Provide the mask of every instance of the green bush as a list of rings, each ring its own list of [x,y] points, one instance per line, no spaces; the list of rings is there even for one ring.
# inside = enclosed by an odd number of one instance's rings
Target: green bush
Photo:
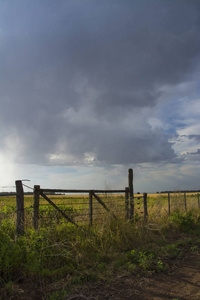
[[[67,291],[63,289],[62,290],[53,292],[52,294],[48,296],[47,300],[65,300],[67,296]]]
[[[145,270],[149,270],[151,267],[152,266],[154,257],[152,253],[148,253],[141,251],[132,250],[132,251],[128,253],[127,257],[129,261],[130,262],[137,265],[142,269]]]
[[[21,272],[23,268],[23,265],[25,257],[25,252],[24,250],[17,241],[13,240],[10,236],[1,229],[0,230],[0,274],[1,276],[5,281],[12,280],[16,277],[20,277],[21,276]]]
[[[179,229],[184,232],[187,232],[194,228],[195,222],[195,217],[192,211],[187,212],[183,213],[182,213],[179,211],[175,211],[171,216],[170,218],[172,222],[176,224]]]

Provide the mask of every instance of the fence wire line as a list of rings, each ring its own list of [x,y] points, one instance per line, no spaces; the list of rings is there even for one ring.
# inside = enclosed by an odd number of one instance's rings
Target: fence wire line
[[[15,188],[15,186],[0,186],[0,188],[11,188],[9,187]]]
[[[32,190],[33,190],[35,189],[31,187],[27,185],[26,185],[23,183],[22,185]]]

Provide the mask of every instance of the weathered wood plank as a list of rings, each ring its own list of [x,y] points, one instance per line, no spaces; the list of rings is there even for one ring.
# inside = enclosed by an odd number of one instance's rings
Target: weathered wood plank
[[[36,230],[38,229],[39,217],[39,205],[40,191],[40,187],[39,185],[35,185],[34,188],[34,201],[33,208],[34,206],[33,223],[34,229]]]
[[[15,180],[16,190],[16,201],[17,213],[16,230],[17,234],[24,234],[24,193],[23,189],[22,182],[21,180],[17,180],[16,182]]]
[[[148,217],[147,201],[147,193],[143,193],[143,202],[144,216],[144,221],[147,221]]]
[[[92,190],[81,189],[82,190],[74,189],[47,189],[41,188],[40,190],[45,193],[46,192],[51,193],[49,192],[56,193],[88,193]],[[96,193],[123,193],[125,192],[124,188],[122,191],[122,189],[120,190],[93,190]]]
[[[129,220],[129,189],[127,186],[125,189],[125,207],[126,219]]]
[[[89,221],[91,227],[93,223],[93,195],[91,190],[89,193]]]
[[[185,210],[187,213],[187,204],[186,193],[184,193],[184,202]]]
[[[170,217],[171,211],[171,206],[170,197],[170,193],[168,193],[168,213]]]
[[[100,198],[100,197],[96,195],[93,191],[91,191],[93,196],[94,196],[99,203],[109,212],[110,212],[115,219],[117,219],[115,215],[106,205]]]
[[[129,218],[130,216],[130,221],[134,220],[134,197],[133,182],[133,169],[129,169],[128,176],[129,188],[130,204],[130,211]]]

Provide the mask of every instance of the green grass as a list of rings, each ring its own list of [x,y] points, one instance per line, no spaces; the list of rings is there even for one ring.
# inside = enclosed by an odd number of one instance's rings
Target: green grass
[[[65,221],[61,216],[55,217],[55,211],[49,206],[41,206],[40,213],[43,217],[38,230],[34,230],[32,226],[32,197],[26,197],[25,204],[26,209],[25,232],[24,236],[17,236],[15,227],[16,219],[16,213],[15,198],[4,199],[4,206],[0,207],[0,287],[10,296],[13,292],[13,284],[19,281],[34,281],[41,285],[56,283],[58,287],[48,295],[48,299],[66,299],[67,290],[77,285],[81,285],[88,282],[109,281],[119,274],[132,274],[136,276],[164,272],[170,272],[170,265],[174,260],[181,259],[185,251],[193,253],[200,252],[200,225],[199,210],[191,209],[186,212],[175,209],[169,218],[167,213],[157,215],[155,197],[149,200],[151,211],[148,222],[144,223],[139,219],[134,224],[124,220],[116,220],[108,214],[106,219],[102,219],[101,223],[89,228],[88,223],[79,228]],[[71,203],[65,208],[72,218],[77,211],[77,207]],[[62,207],[64,201],[62,197],[58,200]],[[79,203],[81,198],[77,198],[75,203]],[[168,200],[164,198],[160,198],[161,202]]]
[[[64,195],[52,195],[48,196],[56,205],[72,219],[77,223],[89,224],[89,202],[88,195],[76,195],[72,196]],[[51,224],[52,222],[56,223],[65,222],[63,218],[44,198],[40,197],[40,208],[39,206],[40,214],[40,219],[39,226],[45,226]],[[101,198],[108,208],[115,212],[115,214],[121,218],[125,218],[125,200],[123,195],[119,195],[109,196],[101,195]],[[0,197],[0,219],[5,216],[10,217],[16,213],[16,198],[13,196],[6,197]],[[29,227],[33,226],[32,225],[33,205],[33,196],[27,196],[27,194],[24,198],[25,216],[25,225]],[[99,204],[97,200],[93,198],[93,220],[96,222],[100,222],[104,219],[109,215],[103,207]]]

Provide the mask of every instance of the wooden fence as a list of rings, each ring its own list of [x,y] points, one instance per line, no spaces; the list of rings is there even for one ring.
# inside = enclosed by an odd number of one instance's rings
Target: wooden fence
[[[120,211],[124,218],[133,222],[134,218],[134,198],[143,198],[143,216],[145,221],[148,215],[147,208],[147,194],[145,193],[142,195],[134,196],[133,183],[133,170],[129,168],[128,179],[128,184],[129,186],[123,189],[115,190],[93,190],[59,189],[44,189],[37,185],[34,186],[33,197],[33,225],[36,230],[38,229],[40,218],[40,201],[41,197],[46,200],[46,202],[54,208],[56,212],[60,214],[66,220],[76,226],[80,226],[78,220],[74,220],[74,218],[62,208],[60,208],[55,199],[50,199],[50,194],[74,194],[88,194],[87,211],[87,219],[91,227],[95,220],[95,213],[94,203],[98,203],[103,211],[109,213],[113,218],[117,219],[118,217],[116,210],[117,204],[113,208],[109,207],[109,203],[110,199],[106,202],[101,195],[110,194],[124,194],[124,202],[120,204]],[[24,197],[23,186],[22,181],[16,181],[16,193],[17,213],[17,217],[16,230],[18,234],[24,233]]]
[[[134,194],[133,179],[133,170],[129,168],[128,175],[128,187],[118,190],[89,190],[55,189],[44,189],[37,185],[34,186],[33,195],[33,227],[37,230],[42,219],[41,209],[43,204],[44,211],[47,207],[47,204],[51,206],[53,211],[67,221],[71,223],[75,226],[81,226],[83,219],[91,226],[97,222],[97,216],[101,214],[106,215],[106,212],[116,219],[122,217],[127,220],[133,222],[139,219],[146,222],[148,218],[148,214],[152,212],[152,201],[147,205],[147,193],[139,194]],[[16,211],[17,215],[16,224],[16,230],[18,234],[23,234],[25,230],[24,226],[25,222],[24,197],[23,185],[22,181],[19,180],[15,182],[16,190]],[[80,207],[76,209],[77,215],[74,212],[70,214],[70,210],[64,208],[70,205],[74,210],[75,204],[79,205],[83,203],[73,203],[73,197],[70,204],[68,198],[65,198],[62,207],[56,203],[56,197],[53,197],[52,194],[56,195],[65,194],[86,194],[86,198],[84,198],[84,214]],[[167,207],[165,201],[165,209],[169,215],[174,211],[173,201],[171,202],[172,193],[168,193],[167,198]],[[188,210],[186,193],[183,193],[182,204],[184,211]],[[122,195],[118,204],[118,198],[113,197],[104,197],[108,194],[118,194]],[[199,210],[200,208],[199,192],[197,196]],[[156,197],[155,205],[158,205],[158,201]],[[161,198],[163,194],[159,194]],[[161,203],[162,209],[164,205]],[[119,210],[120,214],[116,212]],[[42,203],[46,202],[46,204]]]

